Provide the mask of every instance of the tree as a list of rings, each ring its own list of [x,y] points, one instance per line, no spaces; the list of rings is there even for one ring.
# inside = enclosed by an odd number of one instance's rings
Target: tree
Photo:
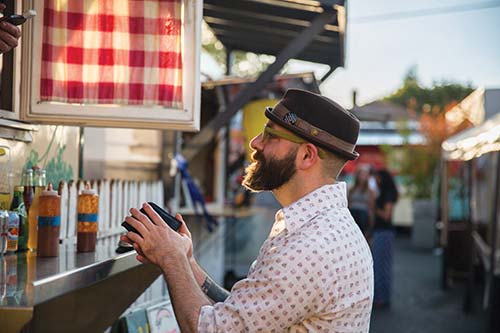
[[[423,113],[429,112],[438,113],[446,112],[450,105],[458,103],[474,90],[470,84],[464,85],[447,81],[436,82],[429,88],[422,87],[418,80],[417,71],[417,67],[414,66],[409,69],[404,78],[402,86],[395,92],[384,99],[405,107],[416,116],[419,116]]]
[[[457,83],[445,82],[435,83],[429,88],[422,87],[418,80],[416,67],[412,67],[406,74],[400,89],[384,99],[406,107],[411,116],[418,121],[420,132],[426,142],[422,145],[409,145],[409,132],[407,126],[402,126],[400,131],[405,139],[403,147],[397,151],[384,146],[384,150],[389,156],[401,176],[410,196],[414,198],[430,198],[433,180],[436,173],[441,156],[441,144],[445,139],[468,126],[468,124],[462,124],[457,127],[451,127],[446,121],[445,114],[474,90],[470,85],[465,86]]]

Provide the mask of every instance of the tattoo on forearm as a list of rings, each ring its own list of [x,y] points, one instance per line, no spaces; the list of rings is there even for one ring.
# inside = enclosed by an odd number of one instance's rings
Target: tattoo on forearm
[[[201,287],[202,291],[213,301],[217,303],[218,302],[223,302],[230,294],[229,292],[215,283],[211,278],[207,276],[202,286]]]

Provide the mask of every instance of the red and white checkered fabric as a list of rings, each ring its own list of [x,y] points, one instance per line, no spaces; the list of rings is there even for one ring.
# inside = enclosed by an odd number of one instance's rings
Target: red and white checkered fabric
[[[40,93],[42,101],[49,101],[85,104],[150,105],[158,105],[176,108],[182,108],[182,64],[181,41],[181,0],[80,0],[76,1],[60,0],[45,0],[44,4],[41,85]]]

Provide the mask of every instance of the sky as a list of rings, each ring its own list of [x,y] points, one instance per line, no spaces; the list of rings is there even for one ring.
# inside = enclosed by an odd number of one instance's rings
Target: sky
[[[448,81],[471,85],[475,87],[500,88],[500,0],[441,0],[437,1],[425,0],[416,1],[404,0],[347,0],[348,18],[345,67],[336,69],[333,73],[321,86],[322,93],[348,108],[352,107],[352,90],[357,90],[357,104],[362,105],[393,93],[401,84],[404,76],[412,66],[417,66],[417,73],[422,85],[431,86],[433,82]],[[408,11],[418,14],[423,10],[467,6],[489,4],[491,8],[391,20],[383,19],[387,14]],[[291,72],[314,70],[318,79],[329,69],[325,66],[294,61],[288,65]],[[360,20],[367,17],[379,17],[379,21]]]

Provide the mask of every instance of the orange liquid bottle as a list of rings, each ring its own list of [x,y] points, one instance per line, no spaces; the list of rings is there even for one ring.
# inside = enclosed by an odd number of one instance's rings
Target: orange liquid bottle
[[[77,252],[91,252],[95,251],[98,226],[98,219],[99,197],[94,190],[90,189],[90,184],[86,183],[85,188],[78,197],[78,213],[77,236]]]
[[[41,193],[39,204],[38,229],[38,244],[37,255],[43,257],[51,257],[58,256],[60,229],[61,198],[57,192],[52,189],[52,184],[49,183],[47,189]]]

